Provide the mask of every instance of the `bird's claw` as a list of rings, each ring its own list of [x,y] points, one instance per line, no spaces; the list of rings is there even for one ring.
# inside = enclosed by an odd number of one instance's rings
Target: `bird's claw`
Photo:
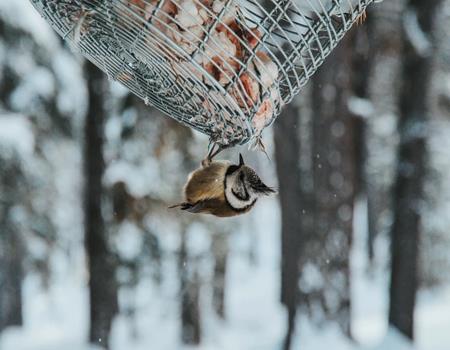
[[[225,149],[226,147],[214,143],[210,148],[206,157],[202,161],[201,163],[202,167],[206,167],[210,165],[212,161],[212,159]]]
[[[201,166],[204,167],[208,167],[210,165],[212,160],[208,157],[207,157],[201,161]]]
[[[363,13],[356,19],[356,23],[358,26],[361,25],[366,21],[367,17],[367,11],[363,11]]]

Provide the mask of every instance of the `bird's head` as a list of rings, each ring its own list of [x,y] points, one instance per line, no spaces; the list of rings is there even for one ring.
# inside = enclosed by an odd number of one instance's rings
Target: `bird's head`
[[[232,165],[229,167],[225,177],[225,195],[230,205],[236,209],[241,209],[253,204],[260,197],[276,193],[274,189],[265,185],[255,171],[245,164],[244,160],[241,154],[239,156],[239,163]]]

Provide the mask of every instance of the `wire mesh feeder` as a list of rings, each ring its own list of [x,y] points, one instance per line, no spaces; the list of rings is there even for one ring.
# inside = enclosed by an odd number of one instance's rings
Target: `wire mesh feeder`
[[[305,84],[346,32],[373,0],[116,0],[31,0],[36,8],[55,30],[112,79],[119,81],[144,100],[179,121],[208,135],[213,142],[225,147],[259,140],[262,131],[273,122],[284,104],[289,103]]]

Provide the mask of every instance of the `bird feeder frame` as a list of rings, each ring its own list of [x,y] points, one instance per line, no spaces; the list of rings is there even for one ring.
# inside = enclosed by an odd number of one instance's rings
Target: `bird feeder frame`
[[[290,102],[300,91],[353,24],[374,0],[131,0],[31,0],[35,8],[70,45],[105,72],[109,78],[120,82],[149,105],[154,106],[176,120],[209,136],[211,141],[225,147],[246,143],[253,139],[258,139],[262,131],[274,121],[284,105]]]

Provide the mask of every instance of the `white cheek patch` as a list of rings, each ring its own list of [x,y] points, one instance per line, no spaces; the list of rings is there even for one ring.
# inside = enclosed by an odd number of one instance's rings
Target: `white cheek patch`
[[[238,198],[233,194],[232,189],[232,181],[233,181],[232,177],[226,179],[226,185],[225,196],[228,202],[232,208],[237,209],[243,209],[250,205],[256,198],[256,196],[251,192],[250,191],[248,200],[242,200]]]
[[[245,201],[243,201],[237,198],[232,192],[230,188],[227,188],[225,192],[225,195],[228,202],[232,208],[237,209],[242,209],[244,208],[249,204]]]

